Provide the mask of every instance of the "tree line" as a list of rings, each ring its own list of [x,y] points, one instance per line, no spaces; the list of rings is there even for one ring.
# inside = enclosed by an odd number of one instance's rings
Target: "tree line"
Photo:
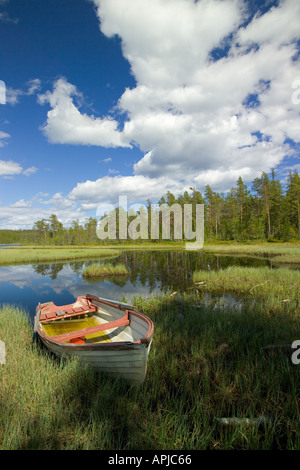
[[[250,190],[240,176],[233,187],[227,194],[215,192],[208,184],[202,194],[195,186],[177,197],[169,191],[158,200],[159,206],[178,204],[182,207],[186,204],[204,204],[205,224],[205,241],[221,241],[274,240],[288,241],[294,239],[300,239],[300,178],[297,171],[290,171],[284,189],[276,174],[274,169],[270,175],[263,173],[252,181]],[[98,220],[92,217],[88,218],[83,226],[77,219],[70,226],[65,228],[54,213],[47,219],[37,220],[31,230],[0,230],[0,244],[15,243],[29,243],[63,245],[94,244],[118,242],[126,242],[120,239],[117,234],[116,240],[99,240],[96,231]],[[170,213],[171,239],[175,240],[174,235],[174,214]],[[152,200],[147,200],[147,211],[150,216]],[[134,219],[134,215],[128,214],[128,223]],[[156,241],[162,242],[161,236]],[[151,228],[149,224],[149,240]]]

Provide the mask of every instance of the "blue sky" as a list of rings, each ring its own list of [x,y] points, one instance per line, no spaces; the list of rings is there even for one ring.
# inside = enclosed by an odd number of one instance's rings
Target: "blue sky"
[[[275,167],[283,183],[289,169],[300,169],[299,151],[300,107],[300,65],[299,52],[300,30],[300,2],[296,0],[271,1],[237,0],[62,0],[0,0],[0,80],[5,83],[6,99],[0,105],[0,228],[31,228],[35,220],[48,217],[54,212],[66,226],[78,218],[83,224],[87,217],[96,215],[97,208],[108,203],[118,203],[118,196],[128,196],[128,203],[138,203],[150,198],[153,202],[168,190],[178,194],[193,186],[202,191],[207,183],[216,191],[229,191],[240,175],[247,184],[263,172]]]

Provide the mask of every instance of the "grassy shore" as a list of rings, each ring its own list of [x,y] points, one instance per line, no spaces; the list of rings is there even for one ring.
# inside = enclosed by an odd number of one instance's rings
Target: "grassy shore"
[[[226,255],[247,256],[263,258],[264,257],[270,257],[275,263],[300,264],[300,243],[298,242],[291,243],[287,242],[273,243],[264,242],[252,243],[241,243],[231,242],[215,243],[205,242],[203,248],[198,252],[213,253],[221,255]],[[185,242],[179,242],[155,243],[147,242],[139,243],[125,244],[118,244],[110,246],[108,245],[109,248],[114,247],[124,251],[128,250],[181,251],[185,251]]]
[[[191,295],[179,298],[170,296],[146,299],[134,299],[134,303],[155,322],[154,339],[149,358],[147,378],[141,388],[129,387],[125,382],[111,379],[80,365],[74,360],[61,362],[50,357],[32,341],[32,329],[24,312],[9,306],[0,309],[0,337],[6,344],[6,365],[0,366],[0,449],[64,449],[131,450],[147,449],[156,450],[231,449],[300,449],[300,439],[298,391],[300,386],[299,366],[291,365],[290,357],[281,348],[266,356],[264,347],[271,344],[289,344],[300,337],[300,320],[294,306],[287,304],[285,310],[275,307],[270,315],[268,302],[255,299],[244,303],[242,311],[237,313],[225,307],[214,311],[208,306],[196,307],[198,296]],[[260,419],[231,426],[223,424],[221,418]]]
[[[171,242],[163,243],[156,243],[146,242],[144,243],[129,243],[109,245],[93,246],[29,246],[2,248],[0,251],[0,265],[15,264],[30,262],[68,260],[89,258],[107,256],[115,256],[119,254],[123,251],[185,251],[185,243],[182,242],[178,243]],[[205,243],[204,247],[198,253],[212,253],[222,255],[261,257],[271,257],[274,263],[289,264],[300,263],[300,244],[292,243],[270,243],[248,244],[225,243],[221,244],[213,244]]]
[[[243,298],[253,298],[255,297],[267,300],[269,305],[273,303],[280,305],[291,302],[295,307],[298,307],[300,296],[300,271],[287,268],[271,269],[267,267],[244,267],[232,266],[226,269],[217,271],[199,271],[194,273],[193,278],[195,285],[199,292],[208,292],[212,294],[218,294],[231,293],[243,296]]]
[[[229,244],[205,244],[203,248],[203,252],[210,252],[218,254],[244,256],[267,257],[271,257],[275,263],[285,263],[287,264],[300,263],[300,245],[293,243],[277,243],[279,244],[271,243],[249,244]]]
[[[119,250],[113,247],[108,248],[104,247],[91,247],[69,246],[54,247],[46,246],[41,247],[39,246],[25,246],[23,247],[18,247],[2,248],[0,251],[0,265],[17,264],[26,263],[45,262],[81,259],[116,256],[121,253]]]
[[[98,278],[111,276],[122,275],[127,275],[129,272],[125,265],[121,264],[113,265],[109,264],[101,265],[93,263],[93,264],[86,267],[83,271],[82,276],[86,278]]]

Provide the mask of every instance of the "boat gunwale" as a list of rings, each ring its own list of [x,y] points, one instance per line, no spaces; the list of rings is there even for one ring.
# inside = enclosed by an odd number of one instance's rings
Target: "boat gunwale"
[[[154,323],[144,314],[128,308],[124,305],[121,305],[112,301],[105,300],[91,294],[87,294],[86,297],[103,304],[108,305],[121,310],[128,310],[129,314],[137,317],[144,321],[148,325],[148,329],[145,335],[141,338],[135,341],[124,341],[105,343],[86,343],[82,344],[70,343],[64,343],[57,341],[53,341],[50,336],[46,335],[42,330],[39,325],[40,304],[36,307],[35,326],[35,331],[44,341],[52,344],[64,350],[69,350],[73,351],[78,350],[83,350],[87,351],[91,350],[95,351],[97,350],[101,351],[108,350],[123,350],[138,349],[139,346],[144,346],[147,348],[151,343],[154,331]]]

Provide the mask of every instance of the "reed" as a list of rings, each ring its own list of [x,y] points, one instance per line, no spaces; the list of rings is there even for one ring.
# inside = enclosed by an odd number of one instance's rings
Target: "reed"
[[[125,265],[121,264],[114,265],[108,264],[101,265],[93,263],[85,268],[83,271],[82,276],[86,278],[98,278],[111,276],[122,275],[127,275],[129,272]]]
[[[212,253],[228,255],[247,256],[264,258],[267,257],[271,258],[275,263],[282,263],[295,264],[300,263],[300,246],[299,242],[280,242],[276,243],[264,242],[251,243],[221,242],[212,243],[208,242],[205,242],[203,248],[199,251],[206,253]],[[107,248],[117,248],[123,251],[131,250],[156,251],[160,250],[165,251],[185,251],[185,242],[174,242],[154,243],[150,241],[142,241],[144,242],[126,243],[122,244],[117,242],[115,245],[106,245]]]
[[[232,266],[226,269],[217,271],[199,271],[194,273],[193,278],[195,285],[199,292],[208,292],[212,294],[232,293],[243,296],[245,298],[251,298],[255,297],[267,299],[269,303],[276,300],[278,308],[283,308],[283,304],[290,303],[297,309],[300,296],[300,271],[287,268],[273,269],[266,267],[246,267]]]
[[[269,257],[276,263],[284,263],[289,264],[300,263],[300,248],[299,244],[287,243],[282,243],[274,244],[270,243],[252,244],[233,244],[205,244],[203,248],[203,252],[210,252],[227,255],[237,255],[241,256],[244,255],[248,256]]]
[[[91,247],[87,248],[78,246],[46,247],[38,247],[34,246],[28,247],[22,247],[1,248],[0,252],[0,265],[30,263],[50,261],[57,261],[92,258],[111,257],[118,256],[121,252],[118,250],[113,248]]]
[[[119,255],[123,250],[146,251],[185,251],[185,243],[178,243],[170,242],[162,244],[147,242],[143,242],[145,243],[104,245],[94,246],[54,246],[29,246],[2,248],[0,251],[0,265],[49,261],[67,260]],[[289,264],[295,264],[300,263],[300,244],[286,243],[234,244],[223,244],[205,244],[201,252],[210,252],[218,254],[244,256],[269,257],[274,263]]]
[[[98,374],[74,360],[59,361],[50,356],[32,340],[32,327],[25,312],[13,307],[5,306],[0,311],[0,337],[7,345],[7,364],[0,366],[0,445],[1,449],[139,450],[250,449],[300,449],[298,392],[300,385],[299,367],[291,363],[289,353],[279,348],[266,355],[265,346],[272,344],[288,344],[299,338],[300,320],[293,307],[287,304],[285,310],[274,310],[270,316],[269,304],[255,298],[244,302],[242,310],[238,312],[225,306],[213,310],[210,304],[202,305],[198,294],[145,299],[137,297],[133,302],[155,322],[155,334],[149,358],[147,378],[141,387],[128,386],[124,381],[111,379],[103,374]],[[259,421],[243,421],[237,425],[225,425],[218,419],[223,418],[264,418]]]

